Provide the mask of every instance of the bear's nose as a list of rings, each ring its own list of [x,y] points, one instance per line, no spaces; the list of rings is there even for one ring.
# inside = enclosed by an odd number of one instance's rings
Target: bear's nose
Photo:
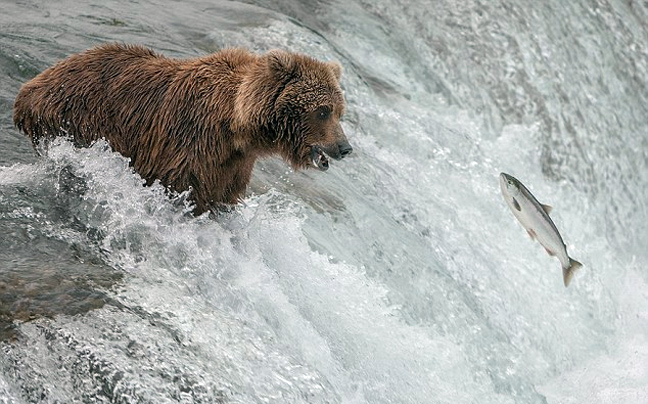
[[[353,150],[353,149],[350,144],[346,143],[347,144],[341,144],[339,148],[341,157],[343,158],[350,154]]]

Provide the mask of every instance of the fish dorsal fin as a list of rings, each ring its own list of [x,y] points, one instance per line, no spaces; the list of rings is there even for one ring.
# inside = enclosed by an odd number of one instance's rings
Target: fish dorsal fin
[[[550,214],[553,208],[550,206],[545,204],[541,204],[541,206],[543,209],[547,214],[548,215]]]

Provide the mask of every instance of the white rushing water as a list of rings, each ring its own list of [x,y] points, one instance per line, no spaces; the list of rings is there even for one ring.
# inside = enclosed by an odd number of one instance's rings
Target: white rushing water
[[[292,172],[278,159],[258,163],[249,195],[235,212],[212,219],[184,214],[181,196],[171,201],[160,186],[144,187],[125,159],[100,142],[89,149],[74,149],[67,141],[55,144],[46,159],[0,168],[0,188],[25,189],[24,204],[2,198],[4,217],[28,222],[51,241],[80,249],[79,261],[91,256],[124,277],[104,290],[111,304],[76,315],[62,315],[19,323],[20,339],[3,343],[4,358],[0,362],[0,403],[145,402],[310,403],[648,403],[648,233],[647,41],[646,5],[617,2],[526,2],[482,4],[468,1],[412,4],[395,0],[334,2],[315,6],[305,3],[257,2],[265,8],[222,2],[192,29],[199,32],[208,21],[216,26],[202,33],[200,45],[205,52],[226,46],[245,46],[262,52],[278,46],[341,62],[348,114],[342,125],[355,149],[352,157],[333,163],[329,172]],[[514,221],[499,192],[498,175],[503,171],[518,177],[541,202],[554,206],[552,216],[573,257],[585,265],[565,289],[560,265]],[[64,211],[65,220],[53,219],[52,211]]]

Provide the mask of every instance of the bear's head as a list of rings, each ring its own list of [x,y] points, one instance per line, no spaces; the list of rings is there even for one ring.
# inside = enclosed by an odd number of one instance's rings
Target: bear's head
[[[268,146],[277,152],[296,169],[314,167],[324,170],[328,169],[329,157],[338,160],[351,153],[352,149],[340,124],[340,120],[345,108],[343,95],[339,83],[342,67],[336,62],[322,62],[304,55],[278,50],[273,50],[260,58],[257,68],[253,70],[253,74],[245,77],[237,95],[235,110],[241,122],[245,120],[259,131],[264,136]]]

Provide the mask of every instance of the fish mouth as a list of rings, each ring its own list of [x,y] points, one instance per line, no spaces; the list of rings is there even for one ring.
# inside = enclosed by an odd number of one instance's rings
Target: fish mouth
[[[311,151],[311,161],[313,165],[321,171],[326,171],[329,167],[329,159],[327,155],[321,147],[317,146],[312,146]]]
[[[502,172],[500,174],[500,179],[503,181],[517,181],[514,177],[506,173]]]
[[[508,174],[502,172],[500,175],[500,184],[502,192],[514,196],[519,193],[520,184],[518,180],[514,177]]]

